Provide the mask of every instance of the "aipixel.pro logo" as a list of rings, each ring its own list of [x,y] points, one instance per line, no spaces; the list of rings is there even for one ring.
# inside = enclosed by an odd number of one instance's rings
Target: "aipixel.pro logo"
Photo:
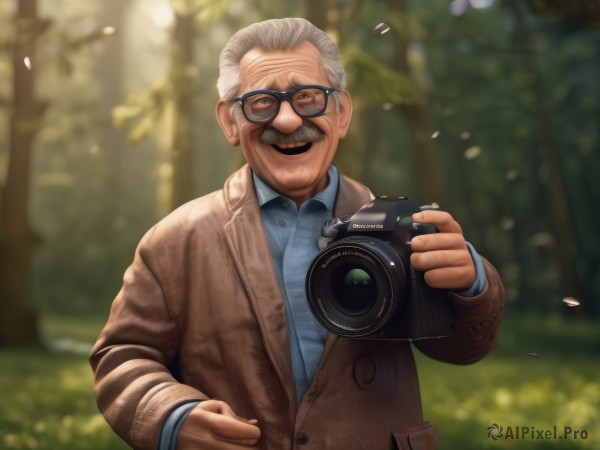
[[[493,425],[488,426],[487,430],[488,434],[488,437],[495,441],[502,438],[503,436],[503,427],[500,426],[496,423],[491,424]]]
[[[587,430],[583,429],[575,429],[570,426],[557,427],[556,425],[551,428],[543,429],[537,429],[533,426],[508,426],[504,428],[495,422],[487,427],[487,436],[494,441],[503,439],[506,440],[584,440],[588,439],[589,434]]]

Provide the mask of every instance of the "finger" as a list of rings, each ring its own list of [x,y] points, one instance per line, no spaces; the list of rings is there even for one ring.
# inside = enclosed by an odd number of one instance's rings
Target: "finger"
[[[254,422],[254,424],[259,422],[255,419],[247,419],[237,415],[229,405],[229,404],[223,401],[215,400],[210,400],[202,403],[198,405],[199,408],[229,417],[233,418],[246,423]]]
[[[424,273],[424,277],[425,281],[430,287],[434,288],[458,291],[462,291],[472,286],[475,280],[475,273],[467,268],[462,266],[460,267],[447,267],[430,270]]]
[[[186,421],[200,429],[206,429],[215,436],[225,440],[234,441],[240,441],[254,443],[260,438],[260,429],[256,426],[258,421],[254,419],[250,420],[241,417],[234,413],[227,403],[213,400],[209,400],[201,403],[191,412]]]
[[[413,222],[420,223],[427,223],[435,225],[438,231],[444,233],[457,233],[462,234],[462,229],[461,227],[448,212],[431,210],[426,210],[413,214],[412,218]]]
[[[455,233],[435,233],[431,234],[428,234],[416,236],[411,240],[411,248],[413,252],[426,252],[444,250],[464,250],[468,251],[466,245],[464,238],[461,234]]]
[[[410,257],[410,262],[414,269],[421,271],[429,271],[434,269],[449,268],[458,268],[463,267],[474,270],[474,265],[470,253],[466,250],[448,250],[421,252],[413,252]]]
[[[231,442],[242,443],[245,445],[252,445],[261,437],[260,429],[255,425],[247,423],[244,419],[242,420],[217,414],[210,414],[207,418],[207,425],[216,438]]]

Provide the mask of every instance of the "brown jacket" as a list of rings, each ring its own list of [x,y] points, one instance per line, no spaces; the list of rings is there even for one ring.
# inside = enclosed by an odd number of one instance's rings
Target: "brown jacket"
[[[115,431],[135,449],[155,450],[163,421],[176,406],[189,401],[213,398],[227,402],[239,416],[258,419],[262,434],[258,448],[268,450],[308,449],[435,449],[435,426],[423,421],[417,375],[410,342],[402,341],[365,341],[329,336],[320,367],[302,403],[297,407],[284,303],[272,263],[248,165],[229,177],[224,189],[192,201],[163,219],[144,236],[124,277],[124,284],[113,304],[110,317],[89,357],[95,373],[95,392],[99,408]],[[434,358],[455,363],[470,363],[483,357],[494,345],[501,319],[504,296],[502,284],[494,268],[486,260],[487,284],[484,292],[476,299],[455,298],[457,325],[450,337],[419,342],[415,345]],[[342,176],[335,208],[335,215],[352,213],[372,198],[367,188]]]

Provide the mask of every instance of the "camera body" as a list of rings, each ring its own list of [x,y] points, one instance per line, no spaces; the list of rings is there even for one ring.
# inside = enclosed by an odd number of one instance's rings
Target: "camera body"
[[[395,198],[377,197],[354,214],[333,218],[323,225],[319,242],[320,252],[310,265],[306,278],[306,291],[310,309],[318,321],[331,333],[346,337],[376,339],[408,339],[412,340],[447,336],[451,331],[454,320],[454,314],[447,290],[430,288],[424,281],[423,273],[414,270],[410,264],[411,240],[414,236],[437,232],[434,225],[413,223],[411,215],[421,210],[411,199],[404,197]]]

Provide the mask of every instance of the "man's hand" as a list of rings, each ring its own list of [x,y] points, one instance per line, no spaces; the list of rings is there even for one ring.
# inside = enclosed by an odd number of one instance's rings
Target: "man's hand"
[[[202,402],[195,407],[185,420],[178,434],[176,450],[196,450],[200,449],[213,450],[247,450],[255,447],[261,434],[260,430],[256,425],[258,420],[250,420],[237,416],[226,402],[214,400],[208,400]]]
[[[425,272],[424,277],[429,287],[460,291],[470,288],[476,280],[476,273],[473,261],[463,236],[461,227],[448,212],[427,210],[413,214],[413,222],[433,224],[439,232],[432,234],[419,235],[412,239],[411,246],[413,252],[410,258],[411,265],[417,270]]]

